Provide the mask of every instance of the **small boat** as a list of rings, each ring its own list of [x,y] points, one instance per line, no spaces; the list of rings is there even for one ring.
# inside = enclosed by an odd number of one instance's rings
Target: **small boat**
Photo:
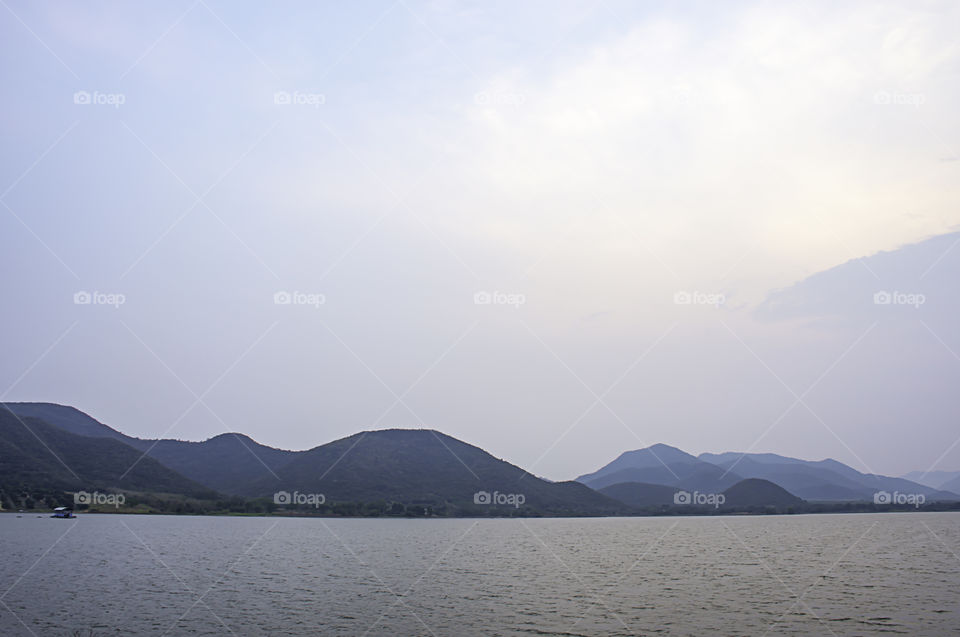
[[[73,513],[73,510],[67,507],[59,507],[55,508],[51,517],[56,518],[72,519],[76,517]]]

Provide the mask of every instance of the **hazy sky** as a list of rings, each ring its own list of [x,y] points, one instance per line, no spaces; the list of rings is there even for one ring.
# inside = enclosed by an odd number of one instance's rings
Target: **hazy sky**
[[[595,469],[625,450],[663,441],[690,451],[765,450],[814,459],[830,457],[879,473],[960,468],[958,413],[960,237],[960,117],[960,5],[954,2],[848,3],[547,3],[292,2],[254,7],[216,1],[41,3],[4,0],[0,9],[0,80],[3,86],[0,200],[1,399],[70,403],[130,435],[200,440],[225,431],[244,431],[265,444],[300,450],[369,428],[425,426],[442,430],[546,477],[563,480]]]

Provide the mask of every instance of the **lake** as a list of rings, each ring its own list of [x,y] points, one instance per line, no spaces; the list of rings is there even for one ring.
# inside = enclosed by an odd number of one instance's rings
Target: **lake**
[[[577,519],[319,519],[82,515],[74,521],[0,514],[0,633],[7,635],[140,635],[647,635],[783,635],[950,634],[960,631],[960,513],[885,514]]]

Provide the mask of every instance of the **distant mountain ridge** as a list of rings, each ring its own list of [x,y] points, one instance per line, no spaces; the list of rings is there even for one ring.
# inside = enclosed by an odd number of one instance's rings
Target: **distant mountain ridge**
[[[282,450],[260,444],[243,434],[225,433],[201,442],[184,441],[171,439],[141,439],[126,435],[102,423],[74,407],[49,403],[6,403],[2,406],[21,417],[38,418],[78,436],[115,439],[129,445],[189,479],[224,494],[239,495],[244,485],[261,478],[271,476],[300,452]]]
[[[877,492],[921,494],[929,501],[960,501],[960,495],[947,489],[949,484],[960,491],[960,478],[938,489],[902,478],[865,474],[833,459],[810,461],[769,453],[703,453],[697,457],[667,445],[659,444],[651,447],[625,452],[597,471],[577,477],[578,481],[608,494],[617,484],[637,483],[716,493],[721,493],[744,480],[765,480],[804,500],[825,502],[872,501]],[[623,492],[627,487],[619,486],[614,491]]]
[[[287,451],[263,445],[240,433],[225,433],[201,442],[139,439],[124,434],[72,407],[47,403],[0,403],[0,506],[5,506],[30,492],[52,494],[97,489],[207,498],[231,496],[260,507],[282,494],[321,494],[326,500],[384,511],[388,509],[445,515],[613,515],[660,510],[691,511],[678,500],[678,493],[725,495],[730,505],[744,511],[792,511],[806,502],[872,502],[876,493],[922,494],[927,501],[960,502],[960,494],[904,479],[863,473],[835,460],[808,461],[770,453],[704,453],[697,457],[664,443],[622,453],[602,468],[569,482],[551,482],[537,477],[470,444],[434,430],[391,429],[362,432],[303,451]],[[947,485],[960,480],[941,474]]]
[[[577,482],[549,482],[496,458],[484,450],[436,431],[392,429],[363,432],[304,451],[287,451],[264,446],[243,434],[225,433],[202,442],[170,440],[146,440],[127,436],[71,407],[42,403],[7,403],[0,406],[8,428],[28,440],[35,428],[71,440],[79,440],[94,451],[87,460],[100,461],[98,448],[113,449],[117,470],[106,475],[76,470],[79,475],[70,481],[59,474],[53,454],[34,449],[16,468],[23,480],[5,480],[8,467],[16,464],[19,449],[0,445],[0,468],[0,491],[11,492],[29,485],[36,489],[38,476],[57,473],[57,479],[44,481],[43,488],[74,490],[96,488],[156,490],[162,485],[172,492],[211,490],[244,497],[272,499],[304,493],[322,496],[323,501],[361,503],[391,502],[441,514],[481,514],[516,515],[522,507],[525,515],[608,515],[629,513],[631,508]],[[158,476],[157,482],[133,480],[139,475],[152,472]],[[31,474],[27,470],[36,463],[40,468]],[[127,470],[130,478],[119,478]]]
[[[110,437],[91,437],[76,435],[34,417],[21,417],[0,406],[0,492],[11,493],[26,488],[48,491],[108,490],[113,488],[150,491],[186,495],[203,495],[212,492],[207,486],[188,479],[152,458],[143,456],[142,452]]]

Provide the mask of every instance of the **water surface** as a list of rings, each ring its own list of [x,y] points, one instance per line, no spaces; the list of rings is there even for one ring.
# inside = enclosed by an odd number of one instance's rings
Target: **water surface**
[[[408,635],[628,635],[665,634],[788,635],[952,634],[960,631],[960,513],[801,515],[797,516],[493,520],[305,519],[84,515],[73,521],[0,514],[0,632],[6,635],[136,634],[157,635]]]

